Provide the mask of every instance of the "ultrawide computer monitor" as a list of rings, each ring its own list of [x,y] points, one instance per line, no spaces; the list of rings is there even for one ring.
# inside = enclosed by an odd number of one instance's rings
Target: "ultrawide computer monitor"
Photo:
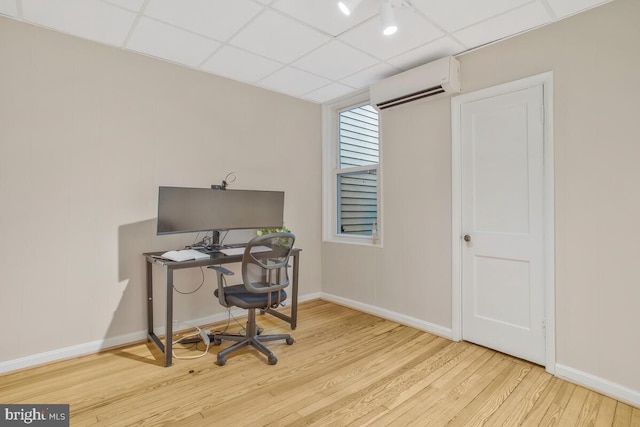
[[[159,186],[157,235],[218,230],[272,228],[277,228],[283,226],[284,192],[278,191],[238,190],[226,190],[203,188],[169,187]]]

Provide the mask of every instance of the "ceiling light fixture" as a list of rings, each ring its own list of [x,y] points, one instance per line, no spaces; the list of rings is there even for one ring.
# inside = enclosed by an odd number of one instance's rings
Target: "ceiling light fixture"
[[[339,2],[338,1],[338,6],[343,13],[348,16],[354,11],[362,0],[344,0]]]
[[[380,15],[382,27],[382,31],[385,36],[388,36],[396,33],[398,28],[392,6],[389,0],[383,0],[380,6]]]
[[[415,8],[410,0],[378,0],[380,3],[379,11],[382,27],[382,31],[385,36],[391,35],[397,32],[398,28],[393,8]],[[348,16],[351,15],[362,1],[363,0],[343,0],[338,2],[338,6],[342,13]]]

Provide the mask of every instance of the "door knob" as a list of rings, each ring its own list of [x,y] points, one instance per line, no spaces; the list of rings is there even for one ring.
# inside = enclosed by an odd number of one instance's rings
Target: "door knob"
[[[470,242],[471,240],[471,236],[467,234],[467,235],[464,236],[464,241],[466,242]]]

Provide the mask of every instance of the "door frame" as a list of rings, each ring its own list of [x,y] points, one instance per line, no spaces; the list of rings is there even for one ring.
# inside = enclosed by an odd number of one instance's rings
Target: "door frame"
[[[461,240],[462,234],[462,192],[461,108],[463,104],[538,86],[543,86],[543,100],[544,112],[540,112],[544,121],[543,161],[544,165],[543,202],[544,240],[544,296],[545,318],[545,367],[547,372],[554,374],[556,361],[555,330],[555,254],[554,238],[555,234],[554,213],[554,152],[553,129],[553,72],[551,71],[519,80],[479,90],[454,97],[451,102],[452,153],[452,339],[456,341],[462,340],[462,248]]]

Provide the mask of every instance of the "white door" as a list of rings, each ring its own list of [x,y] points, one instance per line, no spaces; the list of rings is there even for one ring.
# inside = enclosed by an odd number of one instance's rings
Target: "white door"
[[[462,339],[541,364],[545,364],[544,306],[544,163],[543,86],[538,86],[467,103],[461,105],[461,163],[462,291]]]

